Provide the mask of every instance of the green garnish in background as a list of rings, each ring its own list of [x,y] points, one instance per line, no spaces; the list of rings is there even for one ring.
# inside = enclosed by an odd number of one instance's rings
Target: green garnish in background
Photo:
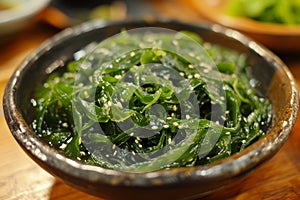
[[[33,123],[33,127],[37,135],[50,145],[72,158],[77,159],[89,164],[120,170],[142,172],[168,168],[209,164],[241,151],[249,145],[266,134],[272,118],[272,106],[269,100],[260,96],[254,88],[255,81],[246,73],[247,60],[245,56],[232,50],[206,43],[194,33],[187,32],[174,34],[161,33],[130,34],[123,32],[118,36],[103,42],[85,56],[68,64],[67,71],[62,74],[54,73],[48,79],[36,92],[35,105],[37,118]],[[200,44],[204,49],[198,49]]]
[[[226,13],[229,15],[243,17],[247,17],[258,21],[265,22],[280,24],[293,25],[300,24],[300,0],[230,0],[226,9]]]

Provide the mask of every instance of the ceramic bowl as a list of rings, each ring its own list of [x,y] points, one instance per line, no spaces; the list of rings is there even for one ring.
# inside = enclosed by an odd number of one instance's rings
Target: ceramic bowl
[[[195,25],[169,20],[153,21],[139,21],[108,22],[98,21],[88,22],[73,28],[68,28],[44,43],[22,63],[9,80],[4,96],[3,103],[6,120],[13,136],[26,153],[45,170],[67,183],[85,192],[108,199],[147,199],[195,199],[236,184],[257,167],[269,160],[282,146],[288,138],[296,119],[298,108],[298,91],[291,73],[281,60],[268,50],[236,31],[216,25],[206,24]],[[75,160],[70,159],[49,146],[36,136],[30,125],[34,117],[32,108],[29,103],[36,87],[42,84],[54,66],[59,68],[71,58],[73,54],[86,45],[94,41],[100,41],[119,32],[123,28],[130,29],[140,27],[161,27],[176,30],[188,30],[197,33],[206,41],[224,46],[246,54],[251,62],[253,76],[262,83],[258,89],[269,98],[274,106],[274,117],[272,126],[267,135],[241,152],[220,161],[205,166],[187,167],[143,173],[139,173],[116,171],[95,166],[87,165]]]
[[[245,34],[255,40],[261,43],[270,49],[279,53],[288,52],[296,52],[300,50],[300,25],[287,25],[268,23],[256,21],[249,18],[243,17],[236,17],[230,16],[225,13],[225,10],[229,0],[188,0],[187,3],[201,15],[204,19],[209,21],[215,23],[237,30]]]

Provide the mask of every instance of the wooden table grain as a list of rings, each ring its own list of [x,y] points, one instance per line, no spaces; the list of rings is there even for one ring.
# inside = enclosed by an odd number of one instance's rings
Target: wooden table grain
[[[60,180],[52,176],[42,169],[27,156],[18,145],[11,134],[5,122],[1,100],[0,107],[0,200],[69,200],[73,199],[102,200],[77,190],[67,185]],[[300,121],[299,117],[295,126],[288,140],[281,150],[270,160],[251,174],[243,181],[238,190],[232,191],[225,191],[208,196],[206,199],[210,199],[253,200],[263,199],[268,200],[295,199],[300,199]],[[28,27],[21,32],[15,34],[0,42],[0,98],[2,99],[6,83],[10,76],[24,58],[37,48],[43,41],[60,31],[38,20],[34,20]],[[199,14],[182,3],[184,1],[173,0],[157,1],[149,1],[149,5],[157,12],[160,17],[166,17],[194,23],[201,23],[201,18]],[[300,60],[299,53],[294,55],[288,54],[279,56],[287,65],[291,71],[300,87]]]

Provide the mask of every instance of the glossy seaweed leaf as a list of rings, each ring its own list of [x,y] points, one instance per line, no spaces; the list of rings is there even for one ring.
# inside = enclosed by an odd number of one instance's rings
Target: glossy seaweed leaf
[[[67,72],[62,75],[58,74],[51,75],[44,85],[37,90],[36,101],[37,120],[33,124],[36,133],[53,146],[63,151],[69,157],[82,160],[86,163],[114,169],[129,171],[151,171],[167,168],[208,164],[229,156],[242,150],[266,134],[272,119],[272,106],[269,100],[260,96],[249,82],[251,78],[246,70],[247,62],[246,56],[231,50],[210,44],[208,45],[194,33],[174,34],[162,33],[130,34],[123,31],[121,34],[98,44],[93,44],[93,51],[87,52],[86,56],[69,63]]]

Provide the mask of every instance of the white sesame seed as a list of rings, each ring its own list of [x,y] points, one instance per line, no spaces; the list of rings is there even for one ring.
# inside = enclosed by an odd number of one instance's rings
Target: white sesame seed
[[[162,77],[166,80],[169,80],[169,76],[165,75]]]
[[[205,73],[209,73],[211,71],[207,69],[204,69],[203,72]]]
[[[174,127],[175,126],[179,126],[178,122],[173,122]]]
[[[191,69],[194,69],[194,66],[191,64],[190,64],[187,66]]]
[[[119,80],[123,77],[120,75],[115,75],[115,78]]]
[[[68,123],[66,122],[65,121],[62,125],[62,127],[67,128],[68,127]]]
[[[171,144],[172,143],[172,139],[170,138],[168,138],[168,144]]]
[[[87,91],[84,91],[84,96],[85,98],[89,98],[89,95]]]
[[[177,106],[175,105],[173,105],[173,111],[177,111]]]
[[[123,108],[123,107],[121,103],[122,102],[117,102],[116,105],[118,108]]]
[[[158,126],[152,126],[151,129],[153,130],[157,130],[158,128]]]
[[[38,104],[37,103],[35,99],[31,99],[31,102],[34,107]]]
[[[196,73],[195,75],[194,73],[194,77],[198,79],[199,77],[200,79],[200,74]]]
[[[167,124],[163,125],[163,128],[169,128],[169,126],[170,125]]]
[[[187,114],[186,117],[186,119],[190,119],[190,115]]]
[[[188,79],[192,79],[193,77],[193,75],[189,75],[188,78]]]
[[[184,72],[180,72],[179,75],[183,77],[184,76],[185,76]]]
[[[130,134],[131,138],[134,134],[132,131]]]

